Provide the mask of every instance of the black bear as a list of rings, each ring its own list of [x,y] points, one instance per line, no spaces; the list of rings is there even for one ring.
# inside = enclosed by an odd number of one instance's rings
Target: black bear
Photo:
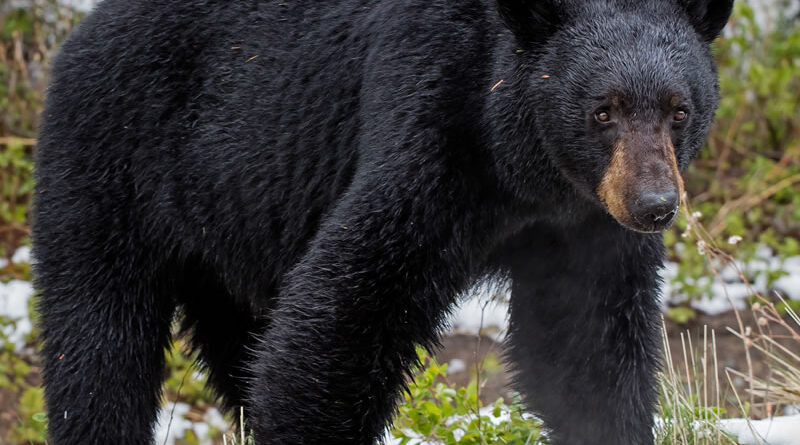
[[[727,23],[733,0],[344,0],[340,1],[104,0],[68,39],[54,65],[37,155],[34,240],[43,342],[43,374],[52,445],[151,443],[172,322],[179,317],[226,408],[242,406],[258,444],[370,444],[381,438],[416,358],[415,345],[433,346],[455,297],[486,276],[502,276],[511,284],[509,349],[518,388],[551,430],[553,444],[651,444],[659,345],[658,274],[664,252],[660,233],[675,217],[682,191],[681,173],[703,144],[718,103],[717,77],[709,45]]]

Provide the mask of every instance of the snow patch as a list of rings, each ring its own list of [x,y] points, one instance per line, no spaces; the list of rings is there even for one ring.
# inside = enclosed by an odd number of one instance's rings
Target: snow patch
[[[725,265],[719,269],[719,280],[704,276],[695,280],[688,277],[681,282],[672,282],[678,275],[678,263],[666,262],[660,273],[663,281],[661,289],[662,308],[688,301],[691,307],[698,311],[711,315],[717,315],[731,310],[731,305],[740,310],[747,308],[747,299],[757,292],[764,296],[772,289],[779,290],[793,300],[800,300],[800,256],[789,257],[783,260],[776,256],[772,249],[765,245],[759,245],[756,250],[753,258],[746,262],[739,261]],[[684,289],[684,284],[709,289],[709,296],[699,299],[691,299],[697,295],[689,295]],[[768,285],[768,272],[783,270],[786,274]],[[750,285],[752,292],[742,278],[742,275],[752,280]]]
[[[787,416],[791,416],[800,415],[800,405],[794,404],[793,405],[789,405],[784,408],[784,414]]]
[[[222,414],[218,409],[212,407],[207,410],[203,417],[204,422],[208,424],[209,426],[221,431],[226,431],[229,427]]]
[[[787,295],[791,300],[800,300],[800,256],[796,256],[785,259],[782,269],[788,274],[779,278],[774,282],[773,287]]]
[[[29,282],[18,280],[12,280],[7,283],[0,283],[0,315],[14,321],[15,323],[3,326],[0,326],[0,329],[10,342],[14,344],[15,351],[20,352],[23,348],[25,343],[24,338],[32,331],[32,325],[28,311],[28,301],[34,292],[33,285]],[[0,339],[0,344],[2,344],[2,339]]]
[[[482,332],[497,341],[502,340],[508,325],[508,306],[505,301],[497,298],[489,299],[489,294],[484,294],[476,297],[474,296],[467,299],[463,300],[450,317],[452,331],[459,333],[477,334]]]
[[[467,366],[465,361],[461,359],[454,358],[448,362],[447,371],[448,375],[457,373],[462,372],[467,370]]]
[[[190,412],[190,405],[180,402],[179,403],[169,402],[161,410],[158,417],[155,436],[157,443],[168,445],[174,445],[177,439],[182,439],[185,435],[186,430],[192,429],[192,422],[183,417]]]
[[[12,263],[16,264],[25,263],[32,263],[31,247],[27,246],[22,246],[17,249],[13,255],[11,259]]]
[[[746,299],[753,294],[749,287],[743,283],[733,283],[725,284],[716,282],[711,285],[711,298],[707,298],[695,299],[690,302],[692,308],[710,315],[718,315],[727,312],[731,310],[731,302],[737,310],[743,310],[747,308],[747,304]]]
[[[86,12],[90,12],[94,7],[99,0],[62,0],[59,2],[63,5],[71,7],[77,11]]]
[[[199,444],[204,445],[212,445],[213,443],[209,436],[212,428],[224,433],[230,428],[220,411],[215,408],[210,408],[204,413],[202,421],[194,422],[185,417],[190,412],[191,408],[188,404],[180,402],[176,403],[170,402],[161,408],[157,422],[155,435],[157,444],[175,445],[176,441],[184,438],[188,430],[192,431]],[[169,419],[172,418],[171,424]]]
[[[733,419],[724,419],[720,421],[720,425],[723,430],[737,437],[740,444],[745,445],[796,445],[800,444],[800,415],[793,415],[761,420]]]

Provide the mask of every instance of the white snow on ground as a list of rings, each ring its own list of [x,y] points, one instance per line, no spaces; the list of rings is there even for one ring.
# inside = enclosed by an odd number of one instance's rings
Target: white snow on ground
[[[16,264],[21,263],[31,263],[31,248],[27,246],[23,246],[18,248],[12,256],[11,261]]]
[[[502,340],[508,323],[507,315],[508,307],[505,298],[491,298],[483,289],[477,288],[470,291],[464,298],[450,317],[451,329],[455,333],[476,334],[481,330],[495,340]]]
[[[26,281],[12,280],[6,283],[0,282],[0,317],[5,317],[16,323],[12,325],[0,326],[3,333],[14,346],[17,352],[21,351],[25,345],[24,337],[31,332],[32,326],[28,310],[28,302],[34,291],[32,284]],[[11,258],[12,263],[30,262],[30,249],[26,247],[20,247]],[[8,263],[6,259],[1,259],[0,268],[6,267]]]
[[[212,428],[224,432],[228,430],[228,424],[221,413],[215,408],[209,408],[204,415],[202,421],[195,422],[185,418],[191,409],[188,404],[180,402],[176,403],[170,402],[160,410],[155,436],[157,444],[174,445],[177,439],[182,439],[190,429],[201,445],[211,445],[212,441],[209,437],[209,433]]]
[[[61,0],[60,3],[67,6],[70,6],[79,11],[85,12],[89,12],[98,2],[98,0]]]
[[[711,315],[718,315],[731,310],[731,302],[739,311],[747,308],[746,299],[753,294],[749,287],[743,283],[730,283],[724,284],[716,282],[711,284],[711,298],[694,299],[690,302],[690,306],[696,310]]]
[[[686,278],[687,283],[701,288],[710,287],[710,297],[690,300],[690,306],[696,310],[711,315],[717,315],[731,310],[731,302],[738,309],[746,309],[746,299],[754,294],[741,279],[740,272],[745,276],[754,279],[749,285],[764,296],[770,288],[781,292],[793,300],[800,300],[800,256],[791,257],[782,262],[775,256],[770,248],[762,245],[758,247],[753,259],[745,263],[729,264],[718,270],[722,282],[708,277],[702,277],[695,281]],[[673,304],[688,300],[690,296],[682,291],[681,283],[671,283],[677,275],[678,267],[677,263],[667,262],[661,272],[664,283],[662,290],[662,306]],[[787,273],[768,286],[767,279],[767,271],[782,270]]]
[[[7,326],[3,327],[3,332],[8,336],[10,341],[21,346],[24,342],[24,336],[30,332],[32,327],[28,311],[28,301],[33,293],[33,287],[30,282],[18,280],[12,280],[7,283],[0,283],[0,316],[5,316],[16,322],[14,326]]]
[[[467,370],[467,365],[465,361],[461,359],[455,358],[448,361],[447,372],[448,375],[458,373]]]
[[[25,343],[24,339],[26,335],[30,333],[32,329],[32,325],[28,313],[28,301],[33,293],[33,286],[29,282],[17,280],[13,280],[7,283],[0,283],[0,316],[7,317],[16,322],[14,325],[4,326],[0,327],[2,331],[15,346],[15,350],[18,352],[22,350]]]
[[[170,402],[160,411],[156,429],[156,443],[168,445],[174,445],[176,440],[184,437],[186,430],[191,430],[192,422],[184,418],[190,410],[190,406],[185,403],[178,403]]]
[[[789,274],[779,278],[772,286],[782,291],[793,300],[800,300],[800,256],[796,256],[794,257],[788,258],[784,261],[782,269]]]
[[[769,419],[749,421],[745,419],[727,419],[721,420],[721,426],[723,430],[735,436],[742,445],[796,445],[800,444],[800,415],[795,415],[791,416],[777,417]]]

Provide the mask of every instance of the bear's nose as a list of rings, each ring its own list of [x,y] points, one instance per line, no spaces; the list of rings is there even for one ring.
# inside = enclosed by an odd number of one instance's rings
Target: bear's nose
[[[673,191],[666,191],[662,192],[647,192],[641,195],[635,202],[630,211],[633,217],[642,224],[653,227],[651,230],[661,230],[667,227],[671,224],[677,213],[679,200],[677,192]]]

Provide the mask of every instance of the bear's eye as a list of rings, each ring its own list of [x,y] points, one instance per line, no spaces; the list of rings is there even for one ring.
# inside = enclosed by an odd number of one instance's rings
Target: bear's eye
[[[677,110],[679,111],[676,111],[673,117],[675,121],[679,121],[677,122],[683,121],[687,118],[688,114],[686,111],[682,110]]]
[[[605,123],[609,122],[610,120],[610,116],[608,112],[606,111],[599,111],[595,113],[595,118],[598,122]]]

